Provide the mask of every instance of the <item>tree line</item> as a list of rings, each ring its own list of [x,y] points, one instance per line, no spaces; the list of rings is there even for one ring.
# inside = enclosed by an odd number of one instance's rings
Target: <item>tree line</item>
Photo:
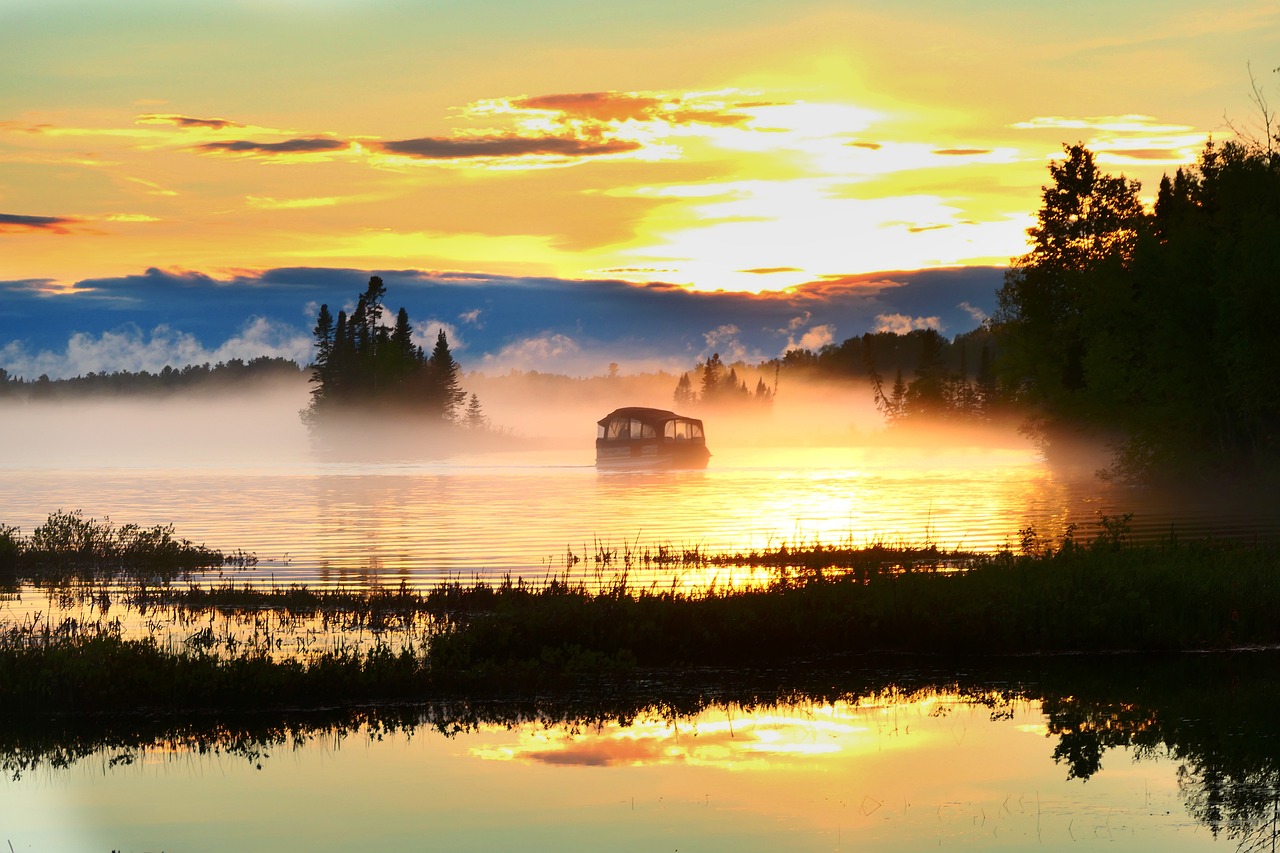
[[[754,389],[749,389],[745,379],[740,378],[737,365],[725,365],[717,351],[692,371],[699,377],[696,386],[689,372],[682,373],[673,391],[673,401],[677,408],[688,408],[696,406],[734,407],[753,406],[767,409],[773,404],[774,391],[765,381],[763,376],[758,377]]]
[[[1051,164],[1036,227],[1030,228],[1031,250],[1008,269],[991,326],[1000,344],[999,379],[1011,397],[1034,411],[1033,427],[1050,446],[1073,435],[1112,437],[1116,451],[1114,473],[1137,479],[1280,472],[1280,360],[1276,356],[1276,322],[1280,315],[1280,153],[1273,145],[1280,137],[1260,142],[1207,143],[1196,164],[1161,179],[1153,210],[1145,210],[1139,199],[1139,183],[1102,173],[1092,153],[1081,145],[1067,146],[1065,161]]]
[[[350,315],[343,309],[334,317],[327,304],[320,306],[314,331],[315,343],[311,399],[302,416],[311,427],[321,426],[330,415],[357,412],[368,414],[392,409],[424,415],[443,424],[464,424],[475,428],[486,425],[477,395],[472,394],[469,402],[460,382],[461,366],[452,356],[445,331],[440,328],[433,348],[429,355],[412,340],[414,331],[405,308],[401,307],[392,326],[384,322],[385,285],[380,277],[372,276]]]
[[[303,369],[293,360],[281,357],[262,356],[245,361],[236,357],[213,365],[206,363],[178,368],[167,366],[156,372],[136,371],[91,372],[70,378],[52,379],[45,373],[34,380],[26,380],[0,367],[0,398],[38,401],[124,394],[133,395],[161,395],[181,391],[227,386],[247,381],[294,379],[301,375]]]

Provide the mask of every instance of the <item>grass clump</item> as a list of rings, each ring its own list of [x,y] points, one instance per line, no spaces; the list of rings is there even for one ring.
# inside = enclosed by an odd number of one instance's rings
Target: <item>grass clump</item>
[[[131,523],[116,528],[109,519],[85,518],[81,511],[57,510],[29,536],[23,536],[19,528],[0,525],[0,581],[41,585],[122,579],[155,580],[165,581],[203,571],[225,568],[246,569],[256,564],[255,556],[239,551],[228,554],[175,537],[172,524],[144,528]]]

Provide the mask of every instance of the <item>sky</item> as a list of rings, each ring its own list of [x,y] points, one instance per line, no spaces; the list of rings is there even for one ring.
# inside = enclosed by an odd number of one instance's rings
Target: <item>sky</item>
[[[1028,3],[1015,0],[676,2],[381,0],[116,0],[2,0],[0,29],[0,367],[30,377],[270,354],[307,360],[316,307],[349,304],[374,272],[388,279],[388,304],[405,306],[427,341],[443,326],[465,368],[603,372],[609,363],[686,368],[716,349],[761,359],[879,329],[938,328],[949,336],[972,328],[993,309],[1003,267],[1024,251],[1049,161],[1068,143],[1086,142],[1105,170],[1141,180],[1149,199],[1161,175],[1193,160],[1205,141],[1253,126],[1249,75],[1280,105],[1280,8],[1273,0]]]

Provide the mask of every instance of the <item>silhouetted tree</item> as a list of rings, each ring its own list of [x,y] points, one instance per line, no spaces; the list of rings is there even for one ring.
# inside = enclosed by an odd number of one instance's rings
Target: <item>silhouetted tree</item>
[[[461,368],[453,358],[449,348],[445,331],[440,329],[431,355],[426,364],[430,400],[433,407],[438,407],[440,417],[447,422],[454,422],[458,415],[458,408],[466,397],[459,380]]]
[[[1019,398],[1039,412],[1039,430],[1051,447],[1062,432],[1102,432],[1116,445],[1115,472],[1134,478],[1247,471],[1280,473],[1280,360],[1275,358],[1274,318],[1280,315],[1280,160],[1260,147],[1232,142],[1206,146],[1195,168],[1180,169],[1160,182],[1153,215],[1141,213],[1134,183],[1099,174],[1084,149],[1068,147],[1068,163],[1050,168],[1056,182],[1046,189],[1039,225],[1030,231],[1034,247],[1007,274],[993,328],[1000,342],[997,373]]]
[[[471,392],[466,410],[464,421],[467,427],[474,430],[479,430],[484,429],[487,425],[487,419],[483,412],[482,407],[477,394]]]
[[[694,393],[688,372],[682,374],[677,383],[673,396],[674,402],[677,408],[687,407],[694,403],[696,394]]]
[[[327,306],[321,306],[315,329],[316,347],[311,404],[304,413],[304,419],[313,426],[320,425],[327,413],[393,407],[422,412],[452,423],[457,419],[465,395],[459,383],[461,368],[451,355],[443,330],[429,360],[413,341],[413,329],[405,308],[398,310],[393,328],[382,323],[385,286],[379,277],[372,276],[365,291],[360,294],[350,318],[341,310],[334,324]]]
[[[700,398],[704,402],[710,402],[715,400],[719,397],[724,376],[724,367],[718,352],[713,354],[703,365]]]

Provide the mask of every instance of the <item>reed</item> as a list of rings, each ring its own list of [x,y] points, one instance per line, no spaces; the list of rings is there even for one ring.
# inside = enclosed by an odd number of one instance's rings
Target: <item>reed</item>
[[[60,585],[125,578],[141,581],[163,582],[214,569],[248,569],[256,565],[256,557],[241,550],[227,554],[174,536],[173,525],[160,525],[145,529],[132,523],[117,527],[108,519],[85,518],[80,510],[66,511],[60,509],[52,514],[27,537],[18,528],[0,525],[0,584]]]
[[[1024,530],[1019,548],[986,555],[874,544],[861,548],[814,544],[743,555],[695,553],[700,565],[766,564],[769,579],[750,586],[632,586],[628,566],[660,554],[687,561],[689,549],[608,548],[596,542],[593,559],[619,560],[615,575],[554,573],[534,582],[508,576],[498,581],[446,582],[420,592],[406,587],[366,590],[259,589],[233,583],[119,586],[113,594],[146,614],[147,637],[127,637],[118,619],[48,621],[40,615],[0,628],[0,708],[79,712],[146,707],[250,707],[274,703],[418,701],[434,695],[486,695],[524,689],[561,689],[598,677],[608,680],[682,667],[794,666],[835,657],[876,652],[986,655],[1226,649],[1280,644],[1280,549],[1276,545],[1210,541],[1132,544],[1126,517],[1104,519],[1093,539],[1082,540],[1074,529],[1053,543]]]

